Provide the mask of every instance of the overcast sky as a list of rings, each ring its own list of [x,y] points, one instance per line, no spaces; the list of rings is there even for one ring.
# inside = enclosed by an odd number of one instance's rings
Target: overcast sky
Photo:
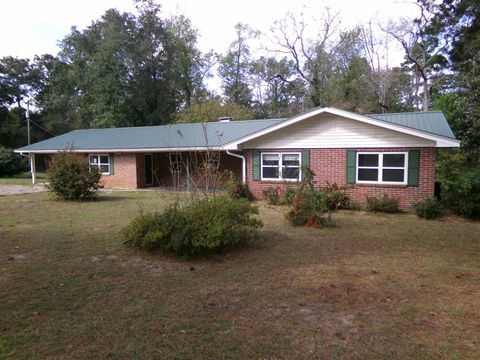
[[[161,0],[164,15],[185,14],[200,31],[199,46],[204,52],[212,49],[218,52],[224,52],[235,37],[234,25],[239,22],[250,24],[254,28],[267,33],[269,28],[274,21],[283,17],[289,12],[299,13],[303,8],[312,29],[315,26],[313,19],[320,14],[326,5],[340,12],[343,28],[367,21],[374,16],[381,21],[385,21],[403,16],[415,17],[417,9],[414,4],[399,0],[329,0],[325,1],[309,0],[295,2],[291,0],[277,0],[273,1],[251,0],[234,1],[224,0]],[[79,1],[61,0],[9,0],[2,2],[2,18],[0,22],[0,57],[11,55],[18,57],[24,57],[32,59],[34,55],[48,53],[55,55],[58,51],[58,41],[70,32],[70,28],[75,25],[81,30],[102,16],[105,10],[114,7],[122,11],[134,12],[133,0],[83,0]]]

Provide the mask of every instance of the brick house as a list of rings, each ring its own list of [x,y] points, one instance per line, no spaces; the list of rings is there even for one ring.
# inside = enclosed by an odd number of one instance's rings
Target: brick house
[[[100,168],[105,188],[140,188],[150,186],[166,186],[189,187],[193,182],[197,186],[202,186],[195,174],[197,170],[207,165],[220,171],[231,170],[247,184],[255,197],[260,198],[263,188],[274,187],[281,191],[302,179],[302,168],[309,166],[315,174],[315,183],[320,186],[331,183],[347,187],[349,195],[360,204],[364,203],[366,195],[379,195],[386,194],[398,197],[402,208],[409,208],[414,201],[434,194],[436,153],[437,148],[459,147],[459,142],[455,138],[442,112],[425,112],[369,115],[360,115],[332,108],[316,108],[287,119],[279,119],[213,122],[143,127],[77,130],[15,150],[19,153],[30,155],[33,176],[35,172],[35,154],[50,154],[69,149],[87,155],[91,166]]]

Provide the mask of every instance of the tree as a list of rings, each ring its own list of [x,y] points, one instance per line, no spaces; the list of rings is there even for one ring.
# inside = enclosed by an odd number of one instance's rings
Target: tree
[[[222,102],[221,98],[215,97],[217,98],[207,98],[193,101],[189,106],[174,114],[172,119],[176,123],[209,122],[213,122],[218,121],[218,118],[226,116],[230,117],[234,120],[241,120],[252,119],[253,115],[248,108],[232,102]]]
[[[310,100],[313,106],[325,106],[327,103],[327,96],[326,85],[332,72],[331,59],[329,55],[330,40],[334,33],[338,24],[337,14],[332,14],[328,8],[325,11],[323,18],[319,19],[319,35],[317,39],[313,40],[308,40],[305,35],[306,27],[302,14],[299,21],[293,14],[288,14],[286,18],[275,22],[271,29],[273,40],[278,49],[278,53],[288,54],[294,62],[295,70],[298,76],[308,87]]]
[[[236,35],[236,39],[231,44],[226,54],[218,57],[220,65],[218,71],[221,78],[225,97],[229,100],[243,106],[251,106],[252,92],[250,88],[250,77],[252,70],[252,62],[250,53],[250,49],[248,45],[248,40],[258,37],[259,33],[246,24],[239,23],[235,25]]]

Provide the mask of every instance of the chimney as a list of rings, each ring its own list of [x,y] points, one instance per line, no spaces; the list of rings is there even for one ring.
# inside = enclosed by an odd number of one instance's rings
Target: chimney
[[[224,117],[220,117],[218,118],[218,122],[230,122],[232,119],[232,117],[226,116]]]

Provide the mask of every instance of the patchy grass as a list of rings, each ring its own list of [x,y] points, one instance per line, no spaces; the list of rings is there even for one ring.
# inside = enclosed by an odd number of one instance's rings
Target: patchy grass
[[[479,244],[480,222],[424,221],[411,214],[386,215],[357,212],[342,212],[335,215],[340,227],[332,229],[295,228],[284,224],[285,208],[261,205],[261,217],[265,224],[263,241],[241,250],[211,257],[189,260],[140,252],[124,247],[119,231],[139,210],[160,209],[172,198],[167,193],[146,191],[103,193],[96,202],[53,202],[48,194],[0,197],[0,359],[77,358],[93,359],[172,358],[184,359],[241,358],[263,359],[290,358],[470,359],[480,357],[480,248]]]
[[[31,176],[31,175],[28,171],[24,173],[15,175],[11,177],[0,177],[0,185],[32,185]],[[47,181],[47,174],[45,173],[36,173],[36,182],[38,183],[42,183],[46,181]]]

